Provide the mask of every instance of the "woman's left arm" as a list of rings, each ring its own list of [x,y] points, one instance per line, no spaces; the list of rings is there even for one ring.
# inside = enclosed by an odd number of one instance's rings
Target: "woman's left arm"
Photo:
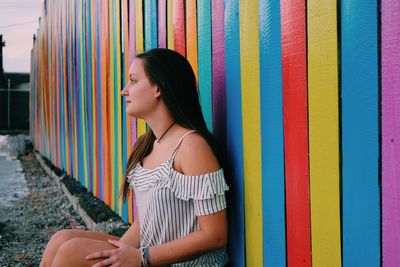
[[[208,251],[224,247],[227,243],[228,233],[226,209],[209,215],[199,216],[198,219],[200,229],[176,240],[149,248],[149,252],[150,262],[152,266],[161,266],[189,260],[198,256]]]
[[[199,226],[199,230],[191,233],[183,237],[170,242],[155,246],[149,248],[149,258],[151,266],[165,266],[174,263],[186,261],[194,258],[208,251],[220,248],[227,244],[227,220],[226,209],[209,215],[198,216]],[[115,264],[120,264],[117,266],[140,266],[140,254],[139,250],[129,245],[122,241],[116,241],[110,240],[109,242],[114,245],[117,249],[96,252],[86,257],[89,260],[104,258],[104,260],[92,266],[96,267],[107,266]]]

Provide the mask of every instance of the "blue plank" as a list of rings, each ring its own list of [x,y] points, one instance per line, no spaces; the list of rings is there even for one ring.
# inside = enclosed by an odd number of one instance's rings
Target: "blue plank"
[[[284,171],[284,146],[283,123],[282,83],[281,46],[280,7],[280,0],[260,0],[259,5],[259,17],[260,83],[260,103],[262,150],[262,187],[263,197],[262,202],[263,208],[263,237],[264,243],[263,250],[264,262],[265,266],[286,266],[286,244],[285,221],[285,194]]]
[[[72,40],[73,28],[70,28],[70,20],[73,20],[72,13],[68,7],[67,24],[67,35],[68,33],[67,42],[67,52],[66,57],[70,59],[71,61],[70,67],[67,67],[67,73],[69,83],[68,84],[68,118],[69,134],[68,132],[69,140],[69,144],[70,166],[70,177],[76,177],[73,161],[74,162],[75,158],[74,153],[74,138],[73,140],[74,135],[72,125],[73,124],[72,117],[72,111],[73,103],[75,103],[73,98],[74,78],[75,77],[74,72],[75,60],[74,43]],[[70,3],[68,0],[67,4],[70,5]]]
[[[65,137],[66,135],[65,130],[66,118],[64,112],[65,103],[64,94],[66,88],[64,88],[64,79],[67,77],[64,77],[64,62],[65,58],[63,56],[63,47],[64,49],[62,30],[62,17],[60,14],[59,19],[59,30],[60,34],[58,36],[59,52],[58,50],[59,56],[59,63],[58,70],[60,79],[59,81],[60,103],[60,111],[59,115],[60,123],[60,152],[61,158],[60,165],[61,163],[60,169],[66,169],[66,152]],[[62,10],[62,6],[63,5],[59,4],[59,11],[61,15]]]
[[[87,57],[86,64],[86,82],[87,80],[86,89],[86,100],[87,104],[86,109],[86,116],[87,142],[87,157],[88,165],[87,163],[88,173],[88,178],[87,176],[88,184],[88,190],[93,192],[93,188],[94,178],[93,174],[94,164],[93,150],[94,144],[93,146],[94,133],[92,127],[93,114],[92,109],[92,81],[93,83],[92,76],[92,58],[92,45],[91,47],[92,39],[92,26],[91,28],[92,20],[91,1],[86,1],[86,24],[86,35],[87,39],[86,48]]]
[[[104,163],[105,165],[104,158],[104,141],[105,137],[103,135],[103,118],[103,114],[102,103],[103,93],[99,93],[97,96],[97,104],[98,110],[97,108],[98,120],[97,118],[98,124],[97,132],[98,134],[98,138],[97,142],[98,148],[98,154],[97,156],[99,160],[99,166],[100,166],[98,174],[99,179],[98,183],[99,187],[99,198],[103,200],[105,196],[104,193],[104,186],[105,182],[103,169]],[[100,64],[101,54],[102,39],[101,37],[103,33],[101,31],[101,20],[100,18],[102,13],[101,8],[102,3],[97,1],[96,5],[97,9],[96,11],[98,15],[97,17],[96,30],[97,34],[96,37],[97,51],[96,49],[97,58],[96,56],[97,62],[96,64],[97,68],[97,85],[96,92],[102,92],[102,87],[104,86],[102,83],[102,76],[101,74],[102,64]]]
[[[245,232],[244,223],[244,177],[243,154],[242,119],[241,89],[240,54],[239,19],[239,0],[225,1],[225,42],[226,82],[226,96],[227,140],[227,154],[228,160],[227,177],[227,181],[230,187],[228,192],[229,216],[229,250],[230,266],[238,267],[245,266],[245,247],[244,236]]]
[[[342,79],[342,117],[342,202],[343,266],[380,266],[380,201],[378,163],[379,165],[379,113],[378,108],[379,98],[378,75],[378,34],[377,1],[367,0],[341,0],[341,31],[342,69],[341,73]]]
[[[212,132],[212,68],[211,57],[212,53],[211,46],[211,5],[210,0],[198,0],[197,5],[197,11],[198,40],[198,78],[199,92],[200,102],[205,121],[208,129]]]
[[[127,154],[128,142],[127,138],[128,138],[127,134],[128,132],[127,119],[131,119],[126,115],[126,103],[123,97],[120,97],[121,104],[122,122],[122,165],[123,167],[122,172],[124,176],[126,168],[127,160]],[[121,64],[122,68],[121,73],[121,79],[122,83],[121,89],[123,89],[127,81],[126,80],[127,75],[126,71],[128,67],[128,63],[125,59],[125,54],[129,52],[125,50],[125,43],[129,42],[124,37],[124,31],[129,26],[124,24],[126,20],[123,16],[121,19],[122,30],[122,34],[121,32],[122,38],[121,47],[123,52],[121,59],[122,60]],[[128,202],[123,200],[122,207],[122,219],[126,222],[128,222]],[[120,13],[124,15],[123,9]],[[119,179],[122,180],[122,177]]]
[[[78,180],[83,186],[84,184],[83,176],[84,178],[83,168],[83,142],[82,138],[83,134],[82,130],[83,128],[83,124],[81,120],[81,113],[82,101],[80,95],[80,91],[84,89],[81,87],[82,71],[80,63],[81,57],[82,57],[80,43],[82,42],[81,25],[81,19],[83,19],[79,15],[80,9],[81,11],[80,3],[76,3],[76,41],[77,39],[76,50],[77,55],[76,62],[76,80],[75,95],[77,100],[76,114],[77,128],[76,135],[78,152],[77,161],[78,162],[77,167]]]
[[[90,169],[90,164],[91,164],[89,156],[88,158],[89,147],[89,143],[88,122],[88,117],[89,115],[87,111],[88,102],[87,104],[88,96],[87,90],[88,88],[88,84],[87,75],[88,71],[86,63],[87,63],[87,38],[88,32],[86,31],[87,23],[87,17],[85,13],[87,9],[86,6],[86,0],[82,0],[82,29],[81,27],[82,35],[82,58],[83,62],[82,71],[82,75],[80,78],[84,81],[81,89],[83,93],[82,102],[82,109],[83,117],[82,126],[83,124],[82,131],[82,135],[85,149],[83,151],[81,164],[83,165],[83,172],[84,176],[83,178],[85,187],[90,190],[89,185],[89,181],[88,172],[84,171]],[[86,161],[84,160],[86,156]]]
[[[158,40],[157,31],[157,1],[155,0],[148,0],[144,2],[144,42],[145,48],[144,46],[145,51],[152,49],[157,47]]]

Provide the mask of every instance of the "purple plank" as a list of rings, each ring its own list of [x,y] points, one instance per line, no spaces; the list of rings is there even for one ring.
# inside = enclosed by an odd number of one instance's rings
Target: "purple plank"
[[[216,0],[212,0],[212,11],[211,9],[212,17],[212,93],[213,125],[214,133],[220,142],[221,141],[226,140],[226,101],[225,103],[226,95],[225,72],[225,61],[224,38],[224,1]],[[222,145],[225,149],[225,144]]]
[[[400,255],[399,251],[400,245],[400,184],[399,180],[400,176],[400,74],[400,1],[396,0],[382,0],[382,25],[381,38],[382,44],[381,48],[382,58],[382,203],[383,207],[382,232],[383,243],[382,245],[383,267],[400,266]]]
[[[159,0],[158,3],[158,47],[162,48],[166,48],[166,4],[166,0]]]
[[[129,0],[129,11],[128,9],[129,15],[129,23],[128,21],[129,27],[129,56],[129,61],[131,64],[135,56],[136,45],[135,42],[135,30],[136,26],[135,21],[135,0]]]

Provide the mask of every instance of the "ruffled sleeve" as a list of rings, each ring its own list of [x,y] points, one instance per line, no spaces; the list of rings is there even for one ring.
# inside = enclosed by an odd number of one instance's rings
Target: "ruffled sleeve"
[[[170,181],[170,188],[177,198],[184,200],[188,200],[192,199],[194,203],[195,213],[198,216],[211,214],[217,212],[226,208],[226,202],[225,193],[229,188],[226,183],[224,176],[223,170],[221,169],[216,172],[193,176],[184,175],[171,168]]]

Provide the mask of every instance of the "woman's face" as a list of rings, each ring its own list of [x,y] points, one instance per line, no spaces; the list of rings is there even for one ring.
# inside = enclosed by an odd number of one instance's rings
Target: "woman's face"
[[[157,103],[160,96],[160,92],[157,86],[151,83],[148,78],[145,72],[144,67],[144,63],[142,59],[136,58],[132,63],[129,70],[129,81],[125,87],[121,92],[121,95],[125,97],[126,105],[126,111],[129,116],[133,116],[137,118],[145,119],[146,115],[152,112],[155,108]]]

